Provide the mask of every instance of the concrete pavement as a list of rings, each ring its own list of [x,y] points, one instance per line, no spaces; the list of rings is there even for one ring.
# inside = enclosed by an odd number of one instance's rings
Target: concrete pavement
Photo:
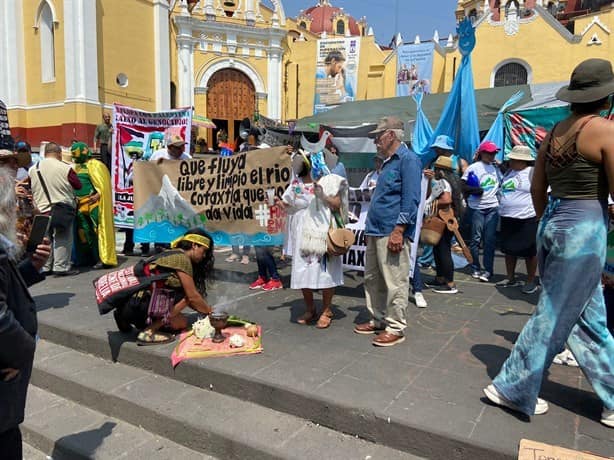
[[[518,288],[496,289],[493,284],[474,281],[467,274],[458,274],[459,295],[447,295],[424,292],[430,307],[421,310],[410,304],[407,340],[403,344],[387,349],[372,347],[369,337],[352,333],[353,326],[366,318],[361,275],[355,272],[346,273],[346,285],[338,290],[334,303],[335,318],[329,330],[321,330],[296,324],[295,320],[303,311],[301,293],[287,289],[273,292],[249,291],[248,284],[256,278],[255,262],[247,266],[224,262],[225,254],[220,253],[215,260],[220,279],[209,289],[209,302],[223,306],[230,313],[256,321],[263,326],[264,354],[190,361],[180,364],[174,372],[169,359],[172,346],[136,347],[134,335],[117,332],[111,315],[98,316],[90,282],[101,272],[85,272],[72,279],[52,278],[32,288],[39,308],[40,333],[45,340],[197,387],[208,389],[282,413],[313,422],[408,454],[431,459],[515,459],[520,438],[526,438],[605,455],[614,453],[614,432],[598,423],[602,406],[578,369],[552,366],[544,383],[542,394],[550,403],[549,413],[529,420],[485,403],[481,390],[496,373],[537,301],[537,294],[526,296]],[[280,269],[288,286],[289,266]],[[502,259],[497,258],[496,273],[503,273]],[[34,375],[34,381],[42,376],[39,368]],[[121,262],[134,263],[139,259],[134,257]]]

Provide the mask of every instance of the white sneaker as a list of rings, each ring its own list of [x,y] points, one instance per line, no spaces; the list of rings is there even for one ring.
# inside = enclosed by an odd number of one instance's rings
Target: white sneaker
[[[517,406],[502,396],[494,386],[495,385],[489,384],[483,391],[486,396],[489,400],[495,404],[511,409],[515,411],[522,412]],[[534,413],[534,415],[541,415],[546,413],[549,408],[548,403],[544,400],[538,397]]]
[[[479,279],[481,274],[482,273],[478,270],[474,270],[471,275],[473,279]]]
[[[533,282],[534,283],[526,283],[522,289],[522,293],[527,294],[532,294],[538,291],[539,289],[539,285]]]
[[[420,292],[416,292],[414,296],[415,298],[415,303],[418,308],[424,308],[428,307],[428,305],[422,293]]]
[[[566,348],[564,351],[556,355],[553,360],[553,364],[563,365],[573,367],[580,367],[576,360],[571,351]]]
[[[610,427],[614,428],[614,410],[603,409],[601,417],[601,423],[609,427]]]
[[[523,284],[519,281],[515,279],[509,279],[507,278],[503,280],[496,283],[495,286],[505,288],[510,287],[517,287],[522,285]]]
[[[490,281],[491,273],[487,271],[484,271],[480,274],[479,279],[480,281],[484,282],[488,282]]]

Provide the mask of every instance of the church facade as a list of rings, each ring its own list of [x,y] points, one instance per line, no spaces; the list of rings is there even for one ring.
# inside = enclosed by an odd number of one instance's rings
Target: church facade
[[[430,50],[428,91],[443,92],[450,90],[460,59],[455,36],[449,34],[405,43],[400,34],[387,46],[379,45],[365,18],[357,19],[325,0],[300,12],[296,18],[288,18],[281,0],[0,0],[0,99],[7,103],[12,135],[35,144],[51,139],[66,145],[76,138],[91,143],[95,127],[103,115],[115,102],[153,112],[193,105],[195,113],[208,117],[235,139],[241,119],[262,116],[284,123],[347,101],[395,97],[398,93],[401,63],[399,56],[406,46]],[[565,82],[576,64],[589,56],[612,59],[614,18],[611,2],[576,0],[457,0],[456,19],[468,17],[475,23],[477,43],[472,59],[476,89],[515,84]],[[212,145],[216,133],[210,129],[206,136]],[[408,67],[404,82],[411,78]]]

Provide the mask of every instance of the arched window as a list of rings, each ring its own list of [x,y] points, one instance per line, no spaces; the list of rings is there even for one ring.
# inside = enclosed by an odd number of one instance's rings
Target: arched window
[[[300,27],[304,29],[308,28],[307,27],[306,23],[303,21],[302,20],[299,24],[299,28]]]
[[[528,83],[528,73],[526,68],[521,64],[513,62],[512,63],[508,63],[499,68],[496,73],[494,79],[494,87],[510,86],[515,85],[523,85]]]
[[[43,2],[40,7],[38,20],[39,28],[40,47],[41,59],[41,78],[42,82],[50,82],[55,81],[55,45],[54,22],[53,13],[50,6],[47,2]]]
[[[338,20],[336,26],[336,33],[339,35],[345,35],[345,22],[341,20]]]

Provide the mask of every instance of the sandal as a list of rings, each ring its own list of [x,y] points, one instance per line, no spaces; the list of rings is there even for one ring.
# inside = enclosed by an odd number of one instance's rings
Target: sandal
[[[297,319],[297,323],[303,325],[308,325],[314,322],[315,320],[315,313],[313,312],[307,312]]]
[[[316,328],[321,329],[325,329],[329,327],[332,321],[333,316],[332,313],[322,313],[319,318],[316,324]]]
[[[138,346],[145,346],[166,344],[175,341],[175,336],[172,334],[163,333],[159,332],[154,332],[152,333],[143,331],[138,334],[136,341]]]
[[[249,256],[245,255],[243,256],[242,257],[240,263],[244,265],[245,265],[249,264],[250,260],[249,261]]]

